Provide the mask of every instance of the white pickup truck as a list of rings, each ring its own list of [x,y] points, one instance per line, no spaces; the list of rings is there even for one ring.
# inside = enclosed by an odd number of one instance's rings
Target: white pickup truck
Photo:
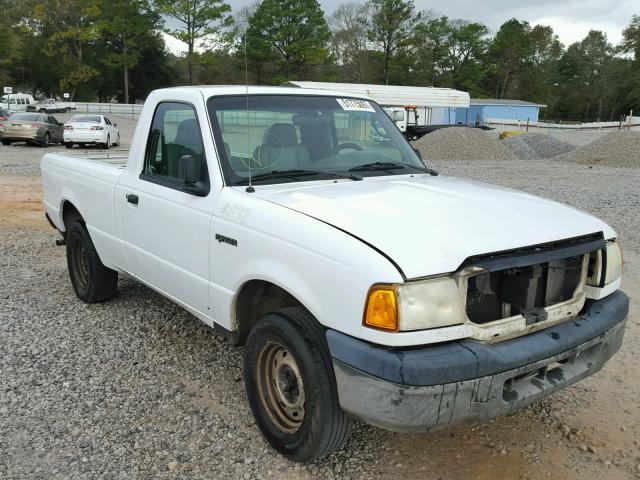
[[[85,302],[105,301],[117,293],[118,274],[127,273],[165,296],[244,347],[244,378],[248,400],[259,428],[274,447],[293,460],[306,461],[326,455],[344,445],[354,418],[393,431],[420,432],[509,413],[598,371],[621,346],[628,312],[628,297],[621,291],[622,255],[613,229],[596,218],[569,207],[520,192],[468,180],[439,175],[425,165],[382,109],[368,98],[322,90],[265,87],[185,87],[153,91],[145,103],[128,157],[46,154],[41,163],[47,219],[64,237],[71,283],[78,297]]]
[[[40,101],[27,107],[27,111],[33,111],[43,113],[68,113],[76,109],[76,104],[72,102],[66,102],[58,101],[54,99],[45,99],[47,100]]]

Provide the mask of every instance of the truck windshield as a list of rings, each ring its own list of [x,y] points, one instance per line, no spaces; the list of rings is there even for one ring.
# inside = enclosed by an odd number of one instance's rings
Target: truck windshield
[[[221,152],[223,169],[227,185],[242,185],[247,183],[250,167],[252,176],[258,176],[258,183],[275,183],[336,178],[336,174],[347,174],[355,170],[361,176],[398,175],[424,170],[424,166],[387,114],[374,102],[351,98],[324,96],[290,95],[215,96],[209,99],[208,106],[217,144],[225,146]],[[302,171],[313,171],[314,175],[294,175]],[[285,171],[288,175],[277,175]]]

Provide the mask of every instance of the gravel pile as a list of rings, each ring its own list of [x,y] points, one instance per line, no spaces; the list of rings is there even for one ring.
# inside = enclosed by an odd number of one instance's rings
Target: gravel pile
[[[640,132],[624,131],[615,131],[584,146],[576,149],[564,155],[557,157],[558,160],[588,165],[602,165],[632,167],[636,167],[640,166]]]
[[[575,149],[573,145],[546,134],[540,133],[527,133],[504,139],[503,144],[509,148],[519,159],[531,160],[543,158],[550,158],[567,153]]]
[[[464,127],[451,127],[437,130],[426,135],[413,143],[413,146],[421,152],[423,160],[427,161],[438,160],[508,160],[514,158],[514,154],[509,150],[497,139],[479,129]]]

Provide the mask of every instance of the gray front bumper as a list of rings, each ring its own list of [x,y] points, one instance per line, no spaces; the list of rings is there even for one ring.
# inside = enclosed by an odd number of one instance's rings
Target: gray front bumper
[[[623,292],[615,292],[604,299],[590,304],[584,314],[577,318],[536,333],[493,345],[483,344],[466,340],[410,350],[394,350],[368,344],[333,331],[327,332],[327,339],[332,356],[341,407],[348,413],[364,422],[390,430],[404,432],[423,432],[463,422],[484,420],[512,412],[597,372],[621,346],[628,312],[628,298]]]

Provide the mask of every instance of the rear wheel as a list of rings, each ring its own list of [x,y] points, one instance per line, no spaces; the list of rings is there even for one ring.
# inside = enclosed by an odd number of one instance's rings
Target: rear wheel
[[[42,145],[44,147],[46,147],[50,146],[51,141],[51,137],[49,133],[45,133],[44,139]]]
[[[308,461],[326,456],[344,445],[350,433],[352,422],[340,408],[332,364],[322,328],[311,314],[302,308],[288,308],[268,314],[261,318],[250,331],[244,354],[244,378],[248,399],[257,424],[265,437],[275,449],[294,461]]]
[[[65,142],[65,147],[68,149],[72,149],[73,147],[73,143],[67,142],[66,144]]]
[[[6,146],[10,146],[12,142],[8,140],[2,140],[2,145]]]
[[[104,148],[108,150],[111,146],[110,137],[111,136],[107,135],[106,141],[104,145]]]
[[[111,298],[116,292],[118,277],[117,272],[104,266],[101,261],[85,226],[78,217],[74,217],[65,223],[67,228],[66,241],[66,252],[68,268],[71,282],[75,292],[80,299],[88,303],[100,302]]]

